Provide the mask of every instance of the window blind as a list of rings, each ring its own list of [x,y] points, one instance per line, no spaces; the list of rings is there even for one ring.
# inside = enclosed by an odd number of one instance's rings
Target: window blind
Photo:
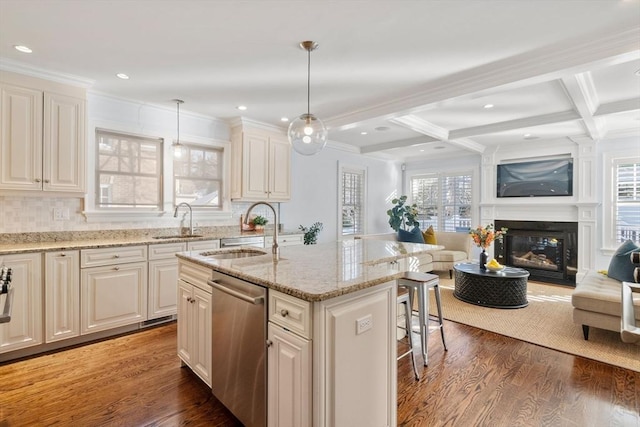
[[[174,156],[174,204],[177,205],[183,201],[193,206],[201,206],[215,208],[222,208],[222,177],[223,153],[221,149],[185,144],[181,144],[180,156]]]
[[[640,162],[618,161],[615,166],[616,190],[615,210],[616,218],[616,241],[622,242],[630,239],[637,242],[640,238]]]
[[[410,179],[410,187],[411,201],[418,206],[419,213],[418,220],[422,229],[426,229],[430,226],[439,231],[462,231],[467,230],[471,227],[472,179],[472,174],[434,174],[415,176]]]
[[[343,169],[342,174],[342,235],[361,234],[364,232],[364,189],[365,175],[364,170],[353,170]]]

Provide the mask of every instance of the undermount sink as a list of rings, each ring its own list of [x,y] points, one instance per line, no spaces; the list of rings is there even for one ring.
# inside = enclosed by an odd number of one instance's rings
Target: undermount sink
[[[204,252],[200,254],[202,256],[215,259],[234,259],[252,257],[257,256],[266,255],[266,252],[255,249],[250,249],[244,248],[242,249],[236,249],[220,251],[214,251]]]
[[[169,236],[154,236],[151,238],[156,239],[168,239],[187,238],[196,238],[203,237],[203,235],[171,235]]]

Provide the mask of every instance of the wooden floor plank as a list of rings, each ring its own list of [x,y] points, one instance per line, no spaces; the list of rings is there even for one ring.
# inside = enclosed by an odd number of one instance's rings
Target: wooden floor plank
[[[423,368],[420,355],[418,361],[421,379],[415,382],[409,357],[403,358],[398,365],[398,426],[405,426],[601,426],[640,426],[640,373],[569,355],[453,322],[444,322],[449,351],[444,352],[440,341],[432,338],[429,345],[429,366]],[[237,426],[241,425],[215,398],[208,387],[186,368],[181,368],[176,353],[176,324],[172,323],[120,337],[33,358],[0,365],[0,427],[39,426]]]

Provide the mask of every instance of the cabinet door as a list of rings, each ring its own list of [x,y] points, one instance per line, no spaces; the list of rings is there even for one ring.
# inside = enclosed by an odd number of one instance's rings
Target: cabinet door
[[[190,331],[193,335],[191,357],[191,366],[193,370],[207,385],[211,386],[212,354],[212,294],[194,286],[192,299],[191,303],[192,307],[192,327]]]
[[[90,333],[139,322],[146,320],[147,306],[147,262],[134,263],[100,267],[88,268],[82,270],[81,302],[82,334]]]
[[[45,342],[52,342],[80,335],[80,282],[79,251],[65,251],[45,253]]]
[[[192,319],[191,318],[191,302],[193,291],[193,286],[183,280],[178,280],[178,303],[177,338],[178,355],[183,362],[191,367],[191,351],[193,346],[192,342],[193,338],[189,332],[191,328]]]
[[[243,171],[242,190],[243,198],[250,199],[263,200],[268,197],[268,136],[253,134],[245,134],[243,138]]]
[[[268,327],[268,339],[270,343],[268,354],[268,426],[276,427],[291,426],[311,426],[311,400],[312,396],[311,383],[311,342],[269,322]]]
[[[42,114],[43,92],[5,84],[0,84],[1,97],[0,110],[0,189],[17,190],[42,190]]]
[[[288,200],[291,198],[290,183],[291,157],[291,147],[287,140],[281,141],[270,137],[269,156],[269,179],[268,198],[271,200]]]
[[[177,310],[177,302],[178,262],[176,256],[171,259],[149,261],[149,280],[148,309],[147,318],[150,319],[176,314]]]
[[[42,314],[43,310],[42,285],[42,254],[38,253],[0,256],[0,263],[12,268],[12,284],[14,291],[11,320],[10,322],[0,324],[0,353],[11,351],[37,345],[43,342]]]
[[[43,168],[44,180],[43,189],[51,191],[78,192],[83,193],[85,189],[85,125],[84,121],[85,113],[85,100],[64,95],[44,93],[44,157]]]

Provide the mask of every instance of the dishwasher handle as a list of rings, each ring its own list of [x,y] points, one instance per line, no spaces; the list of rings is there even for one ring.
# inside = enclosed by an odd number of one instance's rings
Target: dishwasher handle
[[[255,305],[259,305],[264,303],[264,296],[262,295],[255,297],[250,296],[227,287],[217,282],[213,281],[208,281],[208,284],[214,288],[219,290],[232,296]]]

